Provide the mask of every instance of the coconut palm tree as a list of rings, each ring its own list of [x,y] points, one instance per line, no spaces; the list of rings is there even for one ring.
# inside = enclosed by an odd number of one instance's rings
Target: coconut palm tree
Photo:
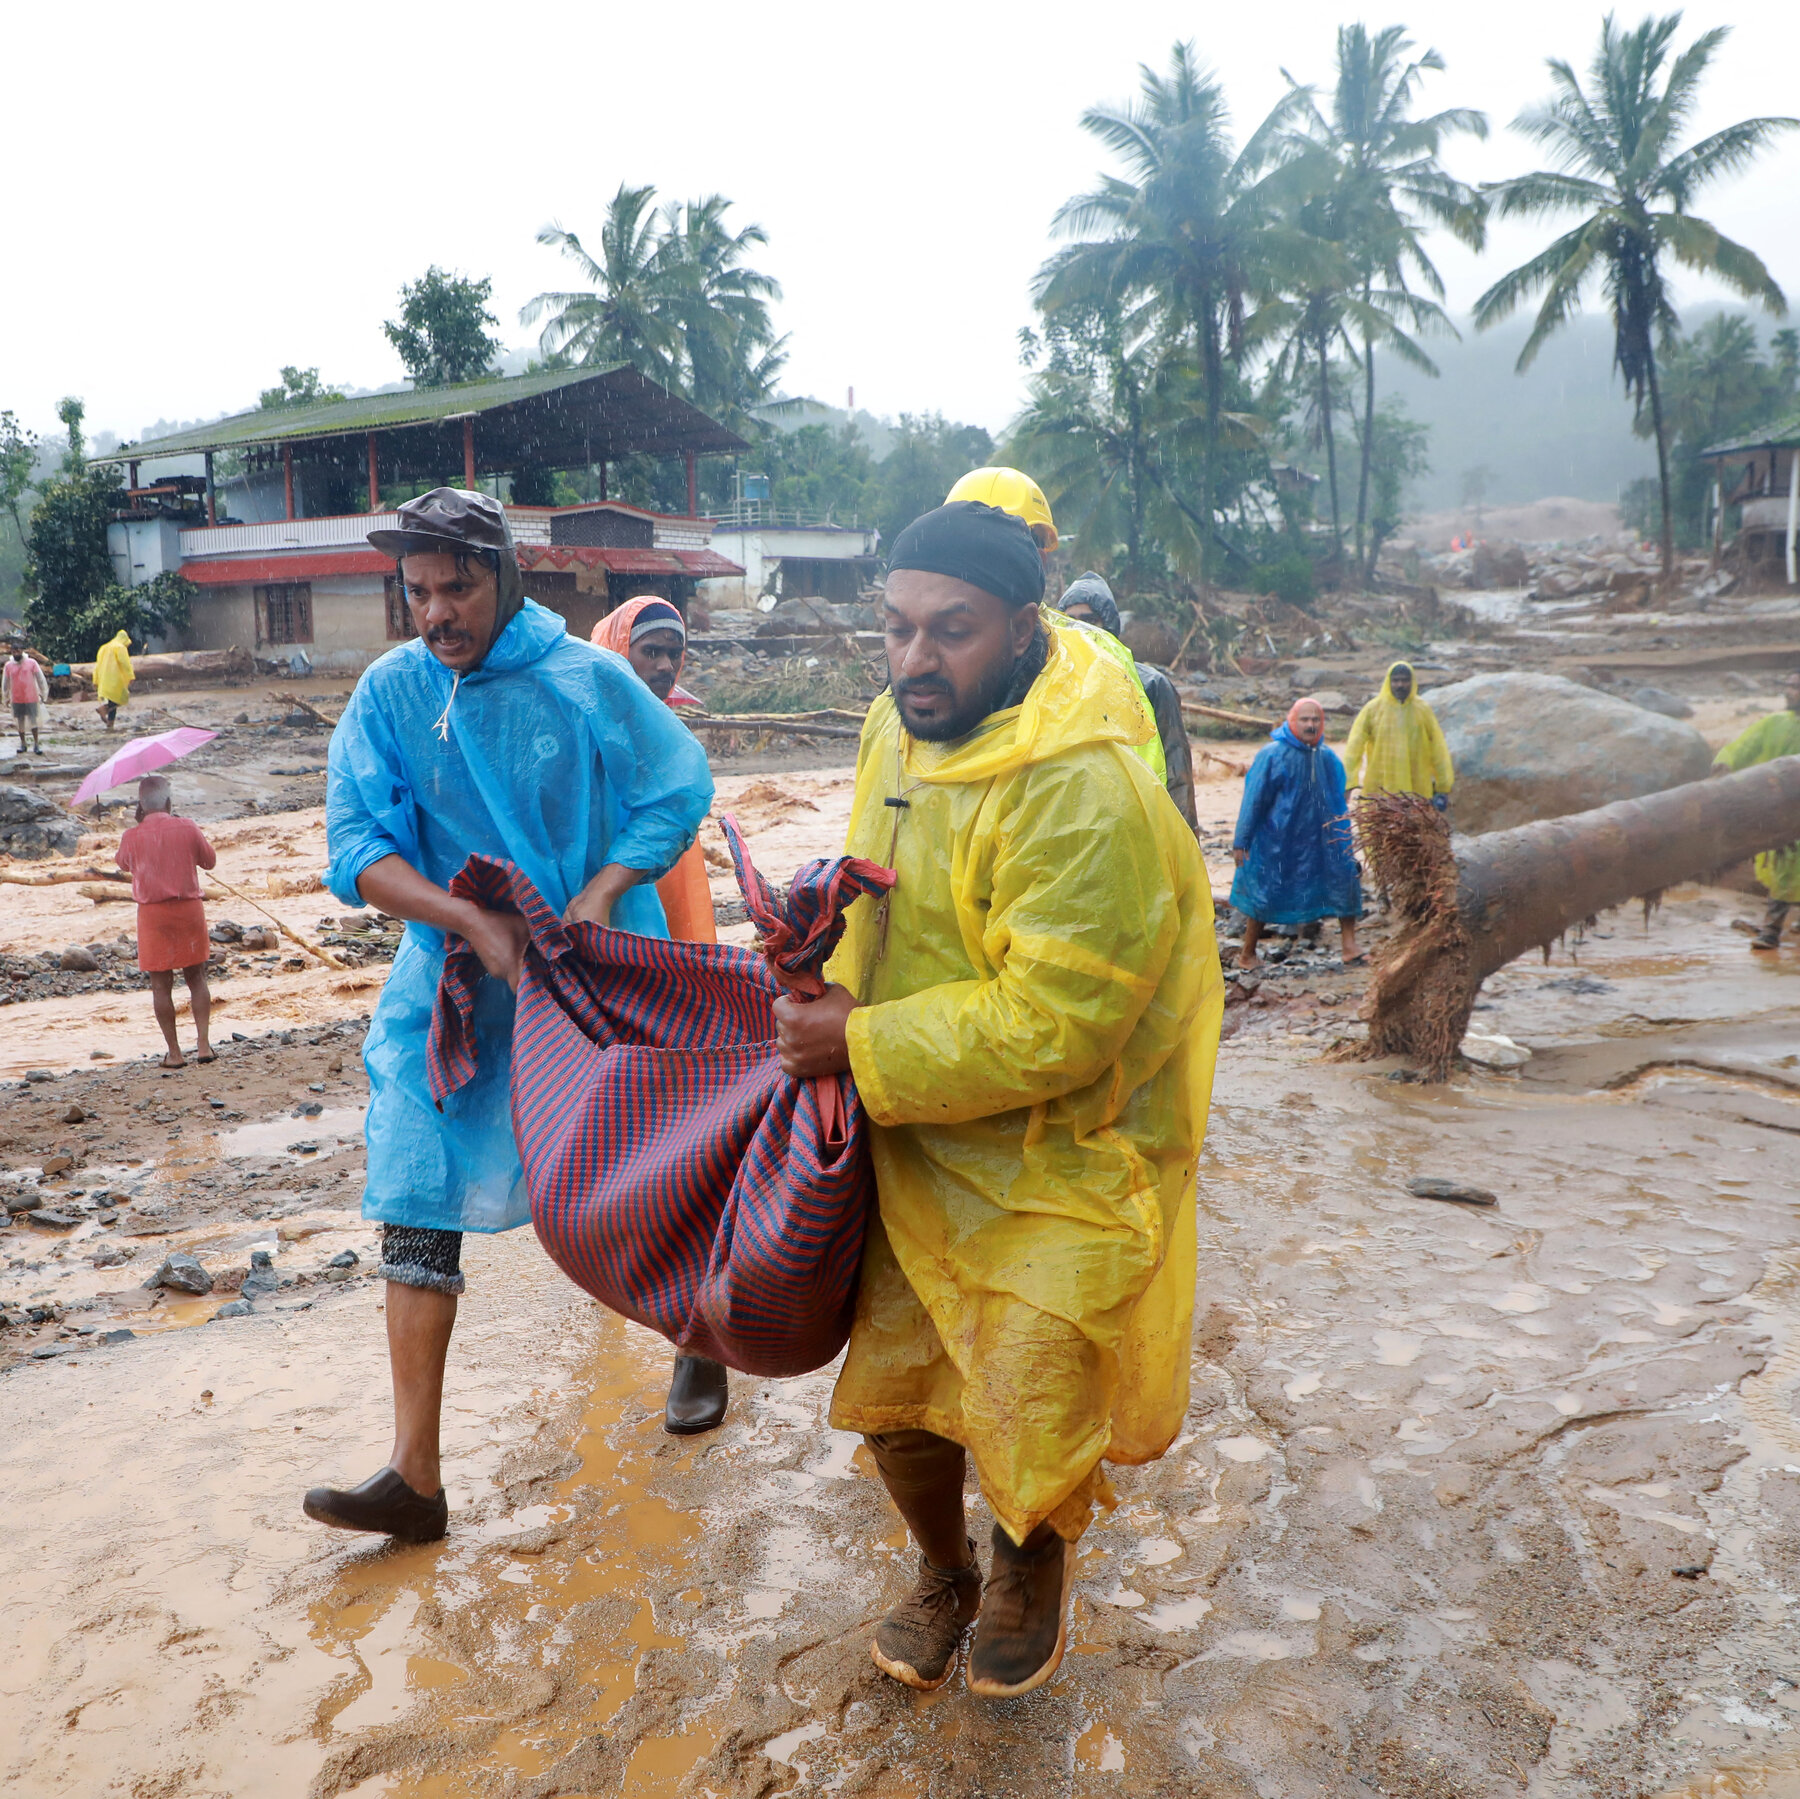
[[[1082,127],[1123,160],[1129,176],[1106,175],[1098,187],[1065,203],[1053,222],[1058,232],[1078,239],[1043,264],[1033,294],[1048,323],[1063,315],[1113,311],[1141,319],[1141,336],[1119,347],[1127,359],[1153,341],[1159,356],[1189,363],[1198,373],[1204,421],[1198,464],[1198,517],[1212,518],[1218,456],[1226,438],[1246,425],[1227,411],[1228,368],[1261,338],[1258,310],[1286,283],[1302,279],[1316,246],[1287,218],[1280,203],[1284,169],[1294,158],[1292,125],[1302,102],[1296,93],[1283,98],[1242,147],[1233,147],[1222,86],[1196,59],[1191,44],[1177,43],[1165,75],[1143,66],[1138,101],[1124,108],[1094,108],[1082,116]],[[1199,540],[1203,566],[1211,555],[1209,530]]]
[[[558,250],[576,264],[588,289],[540,293],[521,309],[521,323],[530,324],[547,317],[539,342],[544,355],[584,365],[628,364],[668,386],[678,382],[682,349],[678,320],[682,281],[654,206],[655,188],[621,185],[610,202],[602,225],[598,257],[589,253],[577,235],[553,222],[538,231],[537,242]]]
[[[1639,417],[1648,401],[1658,458],[1663,579],[1672,577],[1674,556],[1670,466],[1655,346],[1680,328],[1664,277],[1666,258],[1714,278],[1778,316],[1786,311],[1783,293],[1757,255],[1688,211],[1693,198],[1706,183],[1742,170],[1783,131],[1800,124],[1791,117],[1744,119],[1681,150],[1675,146],[1695,106],[1702,77],[1728,32],[1723,26],[1707,32],[1671,61],[1669,48],[1682,16],[1676,12],[1625,31],[1607,14],[1585,88],[1567,62],[1549,61],[1555,91],[1550,100],[1522,111],[1513,128],[1549,149],[1557,166],[1493,184],[1485,190],[1501,218],[1537,218],[1578,210],[1585,215],[1574,228],[1490,287],[1474,308],[1477,328],[1491,327],[1537,293],[1544,296],[1516,366],[1523,373],[1548,337],[1579,310],[1583,292],[1595,278],[1602,280],[1613,317],[1615,362]]]
[[[742,430],[749,408],[767,401],[786,358],[786,338],[775,335],[768,308],[782,296],[778,281],[748,266],[747,256],[768,244],[767,232],[755,223],[733,232],[723,218],[732,203],[720,194],[669,206],[663,210],[663,246],[669,265],[673,309],[681,325],[681,381],[689,397],[703,410]]]
[[[1334,332],[1351,344],[1362,375],[1361,449],[1356,522],[1356,556],[1365,560],[1376,405],[1376,348],[1383,347],[1432,377],[1439,371],[1415,338],[1420,331],[1455,332],[1440,303],[1445,286],[1422,241],[1428,223],[1445,226],[1475,249],[1481,245],[1483,207],[1476,191],[1449,175],[1438,160],[1442,143],[1453,135],[1487,136],[1487,117],[1472,108],[1451,108],[1421,119],[1410,116],[1423,76],[1446,66],[1435,49],[1408,61],[1413,45],[1399,25],[1372,34],[1358,23],[1338,28],[1336,43],[1336,77],[1325,109],[1289,75],[1290,87],[1301,104],[1308,147],[1321,155],[1332,175],[1308,200],[1308,229],[1340,247],[1354,272],[1348,291],[1315,290],[1304,307],[1318,357],[1321,396],[1329,419],[1326,345]]]

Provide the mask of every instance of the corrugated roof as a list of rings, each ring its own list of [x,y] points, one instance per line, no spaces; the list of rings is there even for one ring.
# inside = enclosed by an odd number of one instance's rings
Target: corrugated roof
[[[1709,447],[1701,452],[1702,457],[1716,457],[1765,449],[1800,447],[1800,412],[1796,412],[1743,437]]]
[[[553,452],[593,449],[577,461],[610,459],[627,451],[729,453],[748,447],[742,438],[634,369],[622,365],[601,371],[585,368],[490,379],[443,388],[411,389],[301,406],[252,411],[121,448],[92,461],[110,463],[263,446],[296,445],[367,434],[424,429],[460,437],[461,419],[475,415],[478,467],[517,467],[519,462],[494,462],[494,452],[534,457],[556,467]]]

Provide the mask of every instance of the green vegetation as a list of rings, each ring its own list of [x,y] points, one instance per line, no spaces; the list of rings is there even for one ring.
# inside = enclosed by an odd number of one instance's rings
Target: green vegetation
[[[1500,218],[1539,218],[1576,210],[1586,215],[1578,225],[1488,289],[1476,305],[1476,324],[1484,329],[1540,293],[1538,316],[1516,363],[1522,373],[1545,341],[1577,311],[1585,287],[1602,280],[1613,316],[1614,362],[1641,421],[1647,400],[1658,465],[1660,538],[1664,579],[1672,574],[1675,522],[1668,435],[1656,347],[1669,342],[1680,324],[1663,275],[1668,259],[1712,276],[1777,315],[1785,311],[1785,298],[1759,257],[1688,210],[1699,190],[1714,179],[1741,171],[1782,132],[1800,121],[1774,117],[1744,120],[1681,150],[1675,146],[1697,103],[1700,82],[1728,31],[1715,27],[1670,61],[1670,44],[1681,21],[1678,12],[1625,31],[1608,14],[1590,70],[1590,92],[1564,60],[1550,60],[1555,96],[1521,114],[1514,127],[1550,150],[1558,166],[1496,184],[1488,191]]]
[[[58,472],[44,482],[25,535],[26,559],[22,589],[27,597],[25,624],[35,646],[49,656],[70,661],[91,660],[100,644],[125,628],[138,643],[151,634],[185,624],[193,588],[178,575],[166,574],[132,589],[116,583],[107,548],[107,528],[112,512],[125,504],[114,466],[87,466],[83,402],[71,397],[59,403],[58,414],[68,434],[68,446]]]
[[[491,294],[491,278],[474,279],[449,274],[433,264],[420,279],[401,288],[401,319],[384,323],[383,330],[417,389],[443,387],[474,381],[490,373],[503,345],[485,329],[498,321],[486,308]],[[343,397],[321,393],[303,397],[318,399]],[[278,404],[298,403],[301,396]]]
[[[522,323],[544,322],[539,346],[549,366],[630,364],[740,432],[750,425],[749,409],[768,400],[785,358],[785,340],[774,334],[768,307],[781,296],[778,282],[750,267],[747,258],[767,245],[767,233],[757,224],[733,232],[724,219],[732,203],[719,194],[656,209],[654,187],[621,185],[606,208],[595,254],[573,233],[554,223],[540,230],[537,240],[575,263],[586,288],[540,293],[521,310]]]
[[[329,401],[341,401],[346,397],[343,392],[325,386],[321,381],[317,367],[302,370],[291,365],[282,367],[280,384],[259,393],[259,410],[270,410]]]
[[[1689,548],[1704,543],[1710,520],[1709,494],[1715,471],[1699,455],[1710,446],[1747,435],[1792,413],[1800,399],[1800,333],[1789,327],[1774,333],[1765,357],[1750,319],[1736,314],[1718,314],[1686,336],[1668,341],[1661,346],[1659,370],[1666,433],[1675,543]],[[1660,529],[1660,483],[1652,479],[1631,484],[1621,503],[1629,524],[1647,539]],[[1639,413],[1638,431],[1647,438],[1654,430],[1650,416]]]

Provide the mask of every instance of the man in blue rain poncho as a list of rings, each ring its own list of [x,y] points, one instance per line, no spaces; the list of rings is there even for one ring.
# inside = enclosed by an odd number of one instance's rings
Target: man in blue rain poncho
[[[374,904],[408,924],[363,1049],[370,1083],[364,1216],[381,1222],[396,1430],[390,1464],[356,1488],[310,1490],[304,1510],[323,1523],[424,1542],[444,1535],[448,1513],[439,1473],[439,1416],[447,1351],[458,1302],[462,1232],[500,1232],[528,1221],[529,1208],[509,1117],[513,995],[526,935],[522,918],[485,912],[446,891],[468,855],[510,859],[564,917],[666,936],[654,883],[691,843],[712,799],[712,783],[702,749],[621,658],[567,634],[562,618],[526,599],[503,507],[481,493],[440,487],[402,506],[397,530],[371,532],[370,543],[398,560],[417,638],[389,652],[363,675],[331,741],[327,811],[330,891],[346,905]],[[427,1090],[425,1045],[449,932],[467,939],[488,971],[477,1000],[479,1074],[438,1111]]]
[[[1233,853],[1238,869],[1231,892],[1232,905],[1247,918],[1239,964],[1245,970],[1257,966],[1257,945],[1265,925],[1305,926],[1334,915],[1340,921],[1343,961],[1360,961],[1354,925],[1362,912],[1360,878],[1351,847],[1344,765],[1324,740],[1325,714],[1317,700],[1297,700],[1250,767],[1235,829]]]

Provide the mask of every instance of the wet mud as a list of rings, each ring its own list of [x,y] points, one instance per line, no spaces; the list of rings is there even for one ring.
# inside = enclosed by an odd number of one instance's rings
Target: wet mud
[[[1628,912],[1488,983],[1476,1022],[1532,1049],[1523,1070],[1409,1084],[1390,1065],[1321,1062],[1323,1014],[1278,998],[1226,1044],[1200,1185],[1201,1275],[1190,1415],[1160,1464],[1116,1471],[1119,1503],[1083,1540],[1066,1666],[1041,1693],[998,1705],[898,1689],[867,1660],[870,1623],[908,1587],[913,1557],[862,1448],[826,1426],[831,1371],[787,1383],[735,1378],[725,1427],[693,1441],[660,1430],[667,1348],[576,1293],[523,1233],[472,1241],[446,1410],[450,1538],[411,1549],[321,1531],[298,1513],[305,1485],[367,1475],[388,1448],[382,1288],[355,1271],[327,1282],[328,1250],[373,1248],[356,1212],[358,1065],[336,1040],[237,1048],[224,1108],[161,1102],[181,1083],[142,1069],[65,1185],[165,1181],[207,1266],[238,1264],[261,1241],[290,1282],[246,1318],[209,1323],[210,1297],[129,1340],[87,1349],[60,1324],[37,1329],[58,1350],[0,1378],[10,1525],[0,1551],[10,1654],[0,1660],[0,1793],[317,1796],[768,1795],[1152,1794],[1705,1799],[1800,1793],[1800,1697],[1790,1610],[1800,1568],[1800,1267],[1792,1219],[1800,1165],[1800,955],[1750,956],[1731,924],[1741,897],[1690,887],[1647,922]],[[812,796],[821,818],[765,794],[770,871],[848,799],[835,785]],[[6,1102],[20,1166],[53,1146],[52,1092]],[[1499,1195],[1488,1210],[1410,1196],[1416,1175],[1475,1183]],[[1322,992],[1348,975],[1301,973],[1264,985]],[[182,1233],[146,1235],[146,1266]]]

